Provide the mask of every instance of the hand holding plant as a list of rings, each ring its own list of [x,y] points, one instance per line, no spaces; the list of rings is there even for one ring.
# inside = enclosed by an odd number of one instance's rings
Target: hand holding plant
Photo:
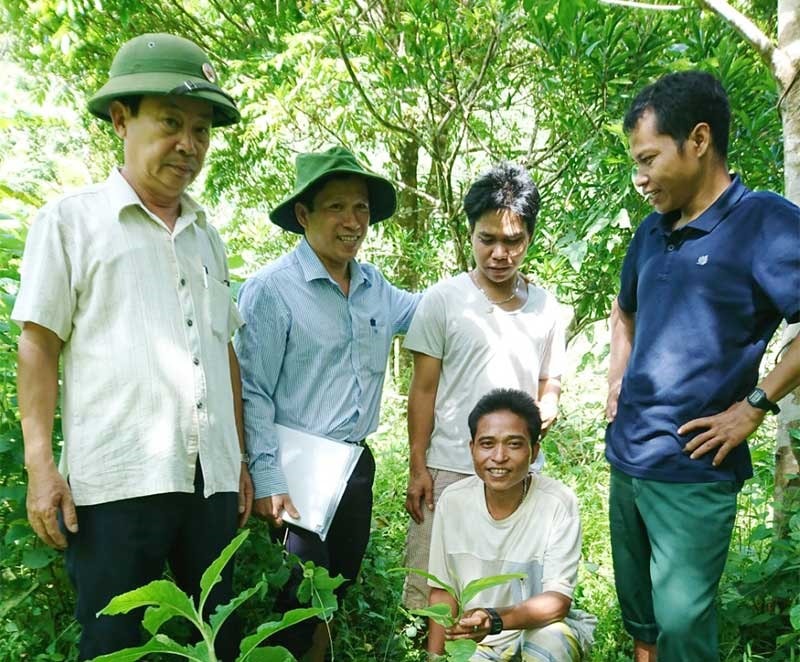
[[[454,662],[468,662],[477,650],[478,642],[484,638],[489,632],[478,623],[473,623],[470,618],[479,608],[472,609],[465,611],[464,607],[480,592],[516,579],[522,579],[527,576],[520,572],[486,577],[471,581],[459,592],[457,587],[453,587],[434,575],[414,568],[403,567],[392,570],[399,572],[413,573],[425,578],[439,586],[451,597],[456,606],[456,614],[452,613],[451,605],[444,603],[436,603],[425,608],[409,610],[411,614],[429,618],[453,634],[466,636],[461,638],[449,639],[445,642],[445,652],[448,659]],[[466,625],[472,626],[479,624],[479,630],[470,632],[459,630]]]

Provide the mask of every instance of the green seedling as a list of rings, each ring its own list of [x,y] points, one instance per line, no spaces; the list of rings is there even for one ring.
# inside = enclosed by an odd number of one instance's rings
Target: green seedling
[[[449,594],[456,603],[456,614],[453,615],[450,605],[443,603],[437,603],[424,608],[410,610],[411,614],[429,618],[438,624],[446,628],[452,627],[463,617],[466,605],[482,591],[508,582],[517,579],[524,579],[527,575],[520,573],[513,573],[484,577],[469,582],[460,593],[456,587],[451,586],[433,574],[414,568],[402,567],[390,570],[390,572],[402,572],[416,574],[434,583]],[[468,662],[475,653],[478,645],[474,640],[468,639],[445,641],[445,650],[448,659],[454,662]]]
[[[143,620],[143,626],[153,637],[143,645],[96,657],[93,662],[132,662],[152,653],[170,654],[198,662],[218,662],[214,649],[214,642],[223,624],[240,605],[263,588],[266,580],[261,580],[254,586],[243,591],[228,603],[219,606],[206,623],[202,616],[210,591],[221,579],[222,570],[249,534],[249,530],[245,530],[235,537],[203,574],[200,583],[201,592],[197,604],[171,581],[157,580],[137,589],[115,597],[98,615],[114,615],[126,613],[136,608],[147,607]],[[261,643],[274,634],[299,622],[317,616],[327,617],[335,607],[330,602],[331,587],[337,580],[315,574],[322,568],[310,569],[306,577],[311,585],[319,577],[322,586],[309,587],[309,592],[315,593],[315,606],[291,610],[283,614],[280,620],[261,624],[255,633],[244,638],[240,645],[240,653],[235,662],[291,662],[296,659],[283,647],[258,647]],[[182,645],[158,630],[173,617],[181,617],[189,621],[200,633],[202,639],[195,645]]]

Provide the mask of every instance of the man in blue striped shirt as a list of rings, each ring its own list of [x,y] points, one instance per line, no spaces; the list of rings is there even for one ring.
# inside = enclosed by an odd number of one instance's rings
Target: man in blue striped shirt
[[[369,225],[390,217],[396,209],[396,193],[390,181],[366,171],[346,149],[335,147],[324,152],[298,155],[295,191],[269,214],[272,221],[286,230],[304,235],[296,249],[257,272],[241,289],[238,306],[246,323],[235,340],[242,371],[245,431],[255,494],[253,513],[280,527],[283,513],[298,517],[279,463],[275,423],[338,440],[361,444],[377,428],[381,393],[393,335],[406,332],[420,297],[390,285],[375,267],[355,260]],[[290,552],[328,568],[332,577],[340,573],[349,581],[356,577],[369,539],[375,459],[366,445],[348,483],[325,542],[316,534],[290,525],[285,545]],[[311,643],[314,623],[295,626],[279,641],[299,659]],[[309,659],[323,660],[325,633],[319,624]],[[283,609],[296,607],[296,582],[291,580],[278,605]]]

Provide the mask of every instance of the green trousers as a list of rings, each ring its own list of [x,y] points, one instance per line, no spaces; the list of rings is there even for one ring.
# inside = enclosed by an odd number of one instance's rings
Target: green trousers
[[[637,640],[657,645],[659,662],[715,662],[719,661],[717,620],[715,602],[717,589],[727,556],[736,510],[736,498],[742,484],[730,481],[706,483],[673,483],[633,478],[612,468],[610,488],[610,525],[616,588],[626,630]]]

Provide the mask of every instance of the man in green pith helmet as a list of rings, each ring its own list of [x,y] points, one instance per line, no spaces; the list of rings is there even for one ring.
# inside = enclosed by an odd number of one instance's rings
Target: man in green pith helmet
[[[89,111],[111,124],[124,145],[124,163],[104,181],[45,205],[30,228],[21,270],[21,288],[11,317],[22,329],[19,343],[18,388],[28,479],[27,514],[34,530],[47,545],[65,550],[67,569],[77,591],[76,617],[81,624],[80,659],[85,659],[139,644],[141,611],[112,617],[95,615],[115,596],[160,578],[168,561],[177,584],[196,597],[201,575],[249,516],[253,488],[243,456],[240,369],[229,338],[242,322],[230,296],[225,249],[205,210],[184,192],[202,168],[212,128],[234,124],[241,119],[234,100],[220,88],[208,56],[190,40],[165,34],[144,34],[125,43],[114,58],[107,83],[89,100]],[[63,362],[61,422],[65,441],[59,472],[54,462],[51,439],[58,392],[58,358]],[[232,570],[229,564],[207,602],[207,612],[230,599]],[[223,629],[217,643],[218,656],[233,660],[239,649],[235,625]]]
[[[391,286],[374,266],[355,260],[370,225],[388,218],[395,212],[396,196],[392,183],[362,167],[348,150],[337,146],[326,151],[298,155],[295,191],[269,214],[272,221],[286,230],[303,235],[295,250],[263,268],[244,284],[238,301],[246,325],[236,335],[236,348],[241,358],[246,436],[255,491],[254,514],[280,527],[285,513],[297,519],[293,495],[280,466],[276,424],[364,447],[346,486],[326,539],[290,525],[285,547],[305,561],[310,560],[329,569],[331,576],[341,574],[348,580],[355,580],[369,539],[375,462],[365,439],[377,429],[381,393],[393,335],[406,332],[420,297]],[[305,622],[278,634],[277,640],[298,657],[310,649],[309,660],[322,660],[326,642],[324,627]],[[302,577],[293,576],[279,601],[281,610],[296,606],[295,592]]]

